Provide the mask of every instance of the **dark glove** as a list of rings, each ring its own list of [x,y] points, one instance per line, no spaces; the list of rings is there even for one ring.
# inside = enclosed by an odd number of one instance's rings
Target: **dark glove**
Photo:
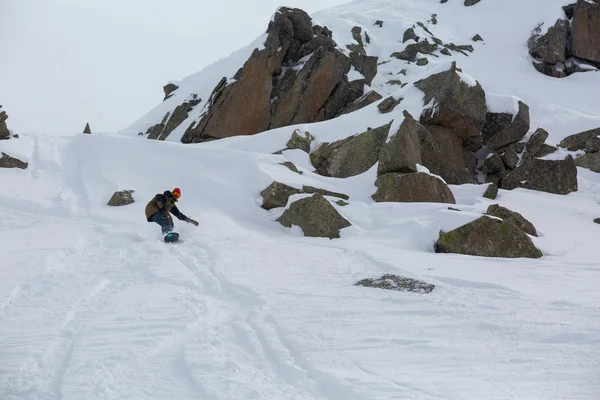
[[[186,220],[186,222],[190,223],[196,226],[199,226],[199,223],[196,221],[188,217]]]

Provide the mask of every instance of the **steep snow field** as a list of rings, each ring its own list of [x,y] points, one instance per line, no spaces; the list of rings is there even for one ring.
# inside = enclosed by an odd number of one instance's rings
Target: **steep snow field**
[[[597,257],[600,228],[592,219],[600,217],[600,175],[579,168],[579,191],[563,196],[525,190],[501,191],[496,201],[483,199],[484,185],[451,186],[459,212],[443,204],[372,203],[377,166],[361,175],[345,179],[328,178],[313,174],[308,155],[299,150],[270,154],[283,148],[294,128],[310,131],[321,142],[339,139],[392,119],[372,106],[331,121],[279,129],[250,137],[238,137],[197,145],[180,145],[181,126],[164,143],[136,137],[194,92],[206,100],[221,76],[234,74],[262,39],[183,82],[175,95],[119,134],[64,136],[29,134],[0,143],[0,150],[30,162],[28,170],[0,170],[0,391],[1,400],[174,399],[238,400],[251,399],[387,400],[391,399],[446,400],[485,399],[594,400],[600,398],[600,264]],[[556,19],[564,0],[482,2],[467,9],[457,0],[440,5],[438,0],[357,0],[348,5],[315,14],[316,22],[331,27],[339,44],[351,43],[350,27],[361,24],[373,40],[368,53],[387,59],[392,51],[400,51],[403,30],[438,13],[438,23],[427,27],[442,39],[466,45],[477,32],[485,38],[469,56],[435,59],[426,67],[409,66],[405,80],[410,83],[455,59],[464,72],[478,80],[487,92],[521,97],[531,107],[532,132],[538,125],[548,130],[554,143],[571,133],[600,126],[600,114],[599,73],[576,74],[561,80],[540,75],[531,66],[524,43],[537,22]],[[532,239],[545,255],[539,260],[497,259],[435,254],[432,248],[440,230],[451,230],[478,217],[494,202],[521,213],[535,225],[541,237]],[[288,229],[274,221],[284,210],[262,210],[260,192],[274,180],[297,186],[309,185],[351,195],[349,206],[335,208],[353,224],[336,240],[305,238],[298,228]],[[201,222],[199,228],[176,221],[183,242],[170,245],[162,243],[159,226],[145,222],[144,207],[153,195],[175,187],[182,188],[181,211]],[[413,278],[437,285],[429,295],[355,287],[357,280],[379,277],[387,272]],[[406,96],[401,108],[418,115],[424,104],[411,84],[398,91],[388,80],[404,64],[397,60],[381,66],[372,86],[380,92]],[[117,208],[105,206],[113,192],[120,189],[134,189],[135,204]],[[279,164],[291,160],[305,173],[298,175]],[[510,109],[511,105],[488,98],[497,107]],[[377,18],[386,21],[381,29],[372,25]]]
[[[337,240],[307,238],[272,221],[282,212],[261,210],[259,192],[274,179],[317,186],[364,196],[375,191],[370,179],[337,180],[316,176],[307,170],[301,177],[278,164],[284,157],[191,145],[179,145],[124,137],[95,135],[62,138],[31,136],[8,142],[11,152],[31,160],[30,169],[2,172],[0,190],[2,242],[0,304],[0,399],[12,399],[595,399],[600,389],[600,311],[597,284],[600,274],[597,258],[598,227],[591,220],[600,215],[600,176],[580,170],[580,192],[563,197],[521,190],[500,193],[499,202],[529,217],[541,233],[535,242],[547,255],[539,260],[497,260],[432,253],[438,230],[454,228],[472,219],[492,202],[480,197],[483,186],[452,187],[462,213],[440,204],[372,204],[359,198],[339,211],[354,224]],[[169,246],[160,241],[158,226],[144,222],[143,206],[155,193],[174,186],[182,187],[181,210],[202,222],[199,228],[177,224],[184,242]],[[387,273],[415,277],[437,285],[429,296],[353,287],[357,280]],[[115,189],[135,189],[136,203],[119,209],[104,205]]]

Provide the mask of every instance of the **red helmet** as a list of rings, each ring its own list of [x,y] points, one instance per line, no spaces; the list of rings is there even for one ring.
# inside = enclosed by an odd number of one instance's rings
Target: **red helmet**
[[[181,190],[179,188],[175,188],[172,192],[174,197],[177,199],[179,199],[181,196]]]

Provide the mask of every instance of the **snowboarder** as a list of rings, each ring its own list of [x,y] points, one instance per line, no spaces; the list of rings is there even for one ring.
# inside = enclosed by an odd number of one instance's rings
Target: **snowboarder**
[[[145,214],[148,222],[155,222],[161,226],[163,234],[168,235],[173,231],[174,225],[171,214],[175,215],[178,219],[198,226],[198,222],[188,217],[181,213],[175,204],[181,196],[181,192],[179,188],[176,188],[172,191],[166,191],[162,194],[157,194],[147,205],[145,209]]]

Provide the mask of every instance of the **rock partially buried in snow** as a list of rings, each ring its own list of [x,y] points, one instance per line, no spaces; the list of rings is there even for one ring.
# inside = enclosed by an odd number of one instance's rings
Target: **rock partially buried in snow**
[[[427,106],[420,117],[420,122],[425,125],[436,125],[450,128],[463,140],[479,135],[485,123],[487,107],[485,93],[480,85],[458,71],[454,61],[448,70],[430,76],[415,83],[416,87],[425,93],[424,101]]]
[[[379,176],[376,181],[377,191],[372,197],[376,202],[419,202],[456,204],[455,199],[451,191],[445,183],[439,178],[423,172],[415,173],[390,173]]]
[[[306,132],[302,135],[300,131],[297,128],[292,134],[291,138],[289,140],[286,145],[287,149],[299,149],[307,153],[310,153],[310,148],[311,144],[314,139],[310,132]]]
[[[441,232],[435,247],[436,253],[451,253],[475,256],[506,258],[531,258],[536,259],[542,257],[542,253],[534,244],[529,236],[513,224],[487,216],[483,216],[472,222],[449,232]]]
[[[388,113],[393,111],[403,100],[403,98],[401,97],[397,99],[392,96],[389,96],[377,105],[378,109],[381,113]]]
[[[8,118],[8,116],[5,111],[0,111],[0,140],[5,140],[10,138],[10,132],[7,126],[6,121]],[[1,104],[0,106],[0,110],[2,108]]]
[[[341,178],[345,178],[361,174],[365,172],[375,165],[379,158],[380,151],[386,140],[391,126],[391,121],[389,124],[373,129],[367,131],[355,136],[329,144],[325,143],[319,147],[316,151],[311,154],[311,162],[320,175]]]
[[[171,97],[173,92],[179,88],[180,87],[173,83],[169,83],[163,87],[164,97],[163,101],[166,100]]]
[[[472,6],[480,2],[482,0],[465,0],[464,3],[464,5],[468,7],[471,6]]]
[[[596,128],[565,137],[559,144],[558,146],[566,149],[570,151],[585,150],[587,142],[591,139],[595,137],[600,136],[600,128]]]
[[[597,173],[600,173],[600,153],[590,153],[579,157],[574,160],[576,166],[578,167],[585,168]]]
[[[538,128],[528,141],[526,145],[526,157],[535,157],[539,153],[543,146],[545,142],[549,136],[548,132],[543,129]]]
[[[303,192],[301,190],[279,182],[274,182],[261,192],[261,195],[263,199],[263,203],[261,207],[264,209],[269,210],[279,207],[284,207],[286,206],[290,196],[301,193]]]
[[[131,204],[135,202],[133,196],[134,190],[122,190],[114,193],[106,205],[111,206],[123,206]]]
[[[2,157],[0,157],[0,168],[12,168],[25,169],[28,167],[28,163],[20,160],[16,158],[12,157],[7,154],[3,152],[1,153]]]
[[[515,189],[520,187],[522,188],[557,194],[566,194],[577,191],[578,187],[576,164],[571,156],[567,155],[564,159],[546,159],[534,158],[527,162],[523,163],[513,171],[508,174],[501,182],[501,188],[509,190]]]
[[[294,172],[301,175],[303,174],[303,172],[298,170],[298,169],[294,163],[287,161],[279,164],[284,166],[293,172]]]
[[[350,222],[341,216],[328,200],[318,193],[310,197],[293,202],[288,209],[284,211],[281,217],[276,220],[284,226],[290,228],[294,225],[298,226],[302,229],[304,236],[313,237],[324,237],[332,239],[340,237],[340,230],[351,226]]]
[[[499,189],[498,185],[495,183],[490,183],[488,187],[484,193],[482,197],[494,200],[496,199],[498,195]]]
[[[408,112],[404,111],[404,115],[405,119],[396,133],[391,137],[390,141],[383,146],[379,156],[378,175],[394,172],[404,173],[411,172],[417,172],[417,164],[421,164],[421,157],[420,142],[418,133],[419,129],[425,129],[420,125],[414,119]]]
[[[528,42],[528,46],[530,55],[546,64],[554,65],[560,63],[564,63],[567,55],[567,48],[569,32],[569,22],[566,20],[558,20],[555,25],[549,28],[545,34],[541,33],[541,25],[535,28]]]
[[[526,233],[533,236],[538,236],[537,231],[533,224],[518,213],[510,210],[497,204],[494,204],[489,206],[486,212],[486,215],[492,216],[500,218],[505,222],[510,223],[514,225]]]
[[[600,152],[600,137],[593,137],[587,141],[585,147],[585,151],[588,153],[593,153]]]
[[[434,289],[435,285],[409,278],[407,278],[391,274],[386,274],[379,278],[375,279],[364,279],[356,283],[355,286],[359,286],[405,292],[411,292],[423,294],[431,293]]]
[[[492,100],[504,103],[492,106],[489,98],[488,100],[488,111],[486,114],[485,124],[482,130],[483,144],[492,150],[495,150],[509,145],[522,139],[528,133],[530,126],[530,120],[529,107],[521,101],[508,96],[501,96],[493,95]],[[512,102],[515,102],[513,110],[508,110]]]

